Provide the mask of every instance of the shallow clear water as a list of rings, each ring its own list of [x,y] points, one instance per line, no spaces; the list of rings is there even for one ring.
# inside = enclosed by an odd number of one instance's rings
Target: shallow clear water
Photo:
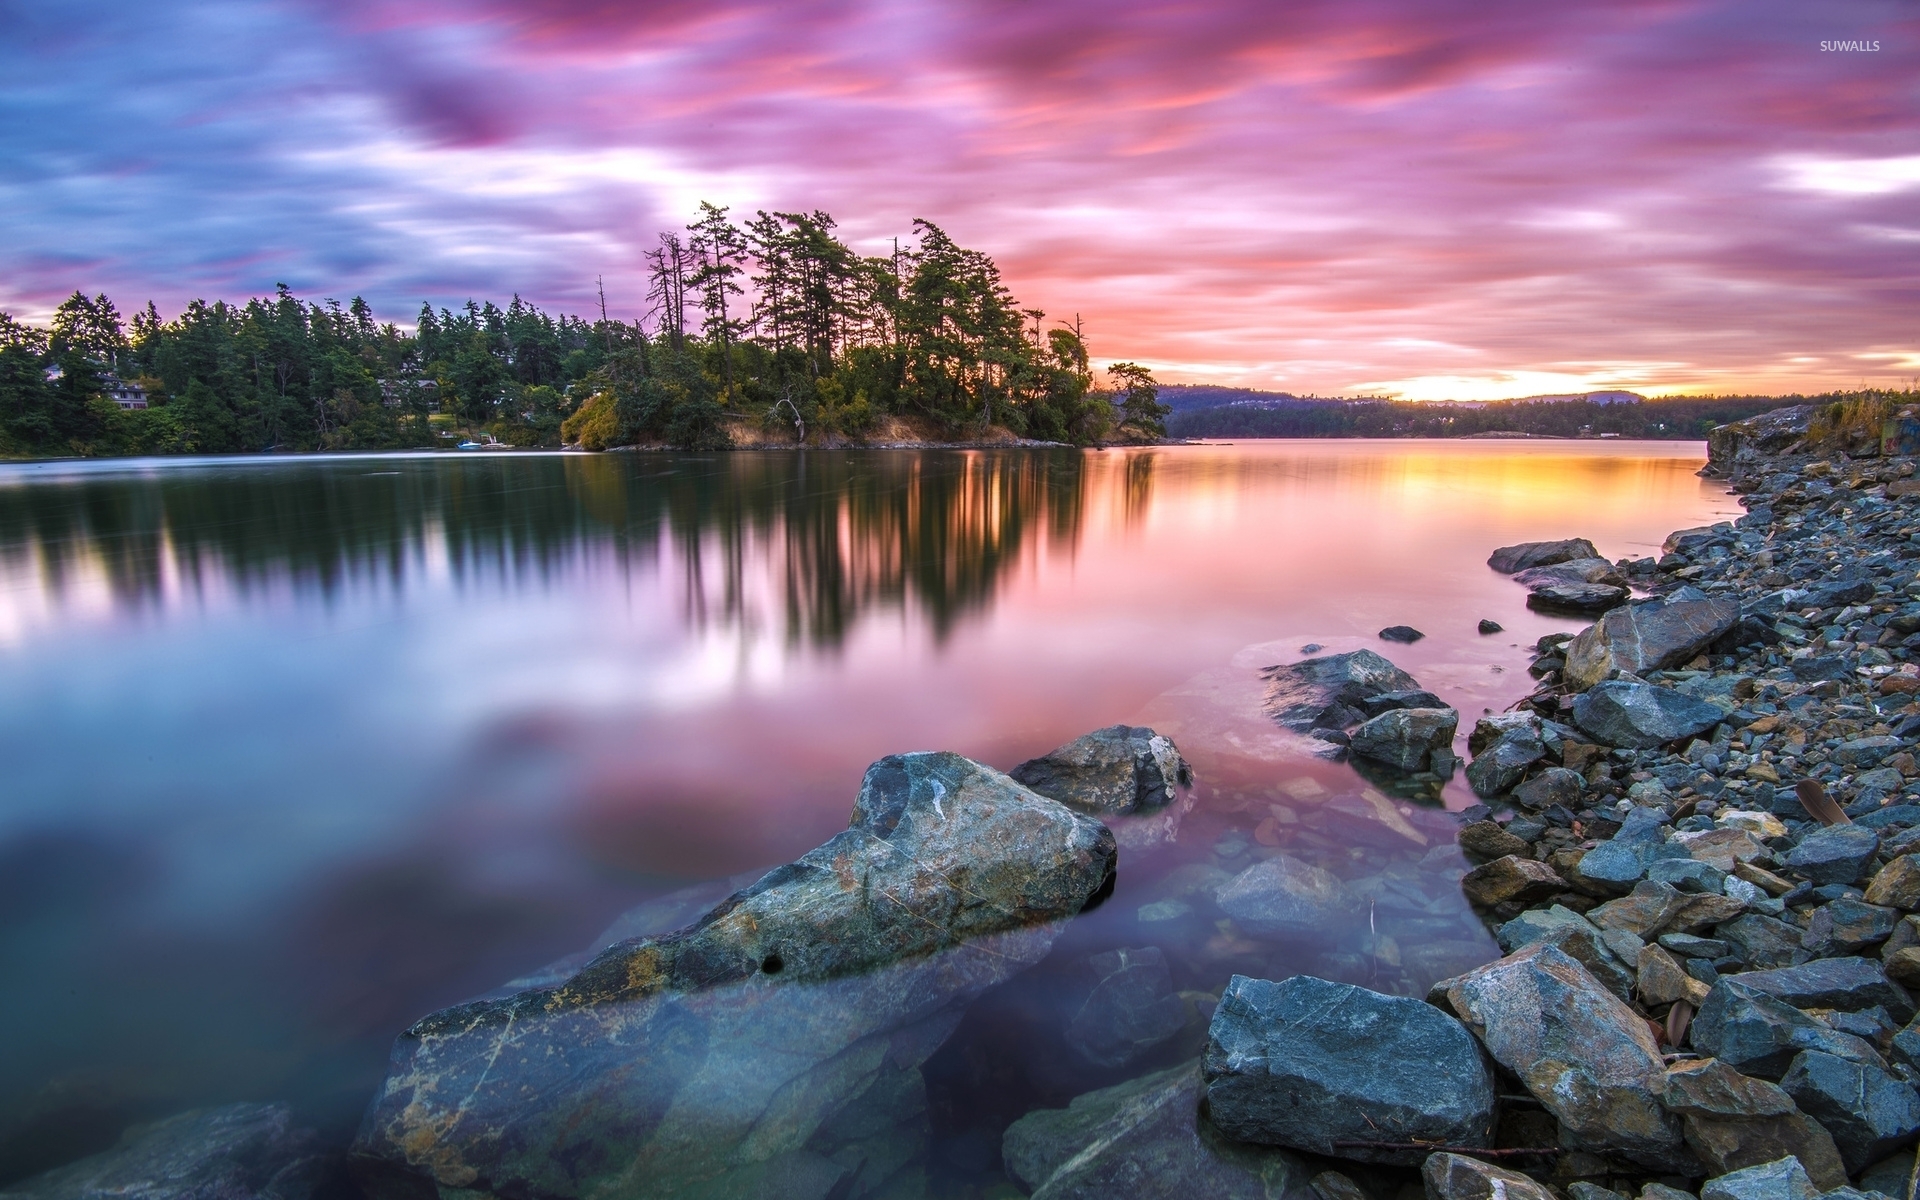
[[[1257,668],[1302,657],[1301,646],[1380,649],[1470,718],[1528,692],[1525,645],[1572,622],[1529,613],[1521,589],[1483,565],[1495,545],[1584,534],[1610,556],[1653,554],[1665,533],[1739,512],[1720,486],[1695,478],[1701,447],[1674,443],[1272,442],[1117,451],[312,458],[0,465],[0,1025],[0,1183],[103,1144],[130,1118],[226,1099],[288,1099],[335,1137],[348,1135],[379,1078],[392,1035],[414,1018],[588,946],[616,915],[646,899],[792,859],[842,828],[864,766],[891,751],[949,748],[1005,769],[1090,729],[1124,720],[1173,734],[1200,778],[1181,810],[1127,833],[1116,896],[1072,925],[1043,964],[982,1000],[926,1071],[941,1174],[990,1178],[1001,1126],[1021,1112],[1192,1054],[1186,1036],[1121,1069],[1095,1068],[1059,1050],[1060,1031],[1091,987],[1086,957],[1109,947],[1160,946],[1182,991],[1215,994],[1229,974],[1310,971],[1411,993],[1494,952],[1458,895],[1448,807],[1473,803],[1459,779],[1428,805],[1317,759],[1257,714]],[[1329,867],[1374,901],[1370,931],[1331,948],[1272,945],[1218,924],[1207,889],[1276,846]],[[1386,624],[1413,624],[1429,636],[1409,647],[1376,640]]]

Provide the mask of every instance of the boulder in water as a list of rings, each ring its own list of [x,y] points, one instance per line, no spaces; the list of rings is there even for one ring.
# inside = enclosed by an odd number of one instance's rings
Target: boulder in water
[[[1262,706],[1273,719],[1289,729],[1303,733],[1316,728],[1343,729],[1360,721],[1363,715],[1357,701],[1384,693],[1420,690],[1418,680],[1370,649],[1343,654],[1312,658],[1296,663],[1265,668],[1261,676],[1268,682]]]
[[[1349,744],[1350,752],[1411,772],[1427,769],[1434,753],[1451,747],[1459,715],[1453,708],[1406,708],[1390,710],[1368,720],[1351,732]]]
[[[1341,880],[1322,869],[1285,854],[1277,854],[1246,869],[1218,889],[1215,897],[1221,909],[1243,928],[1255,933],[1323,940],[1335,940],[1356,922],[1365,905]]]
[[[1035,792],[1082,812],[1124,814],[1163,808],[1175,798],[1175,789],[1192,785],[1192,771],[1171,740],[1149,728],[1117,725],[1090,732],[1040,757],[1023,762],[1010,772],[1011,777]]]
[[[1203,1086],[1199,1063],[1190,1063],[1075,1098],[1067,1108],[1032,1111],[1010,1125],[1002,1140],[1006,1174],[1037,1200],[1109,1200],[1113,1197],[1196,1195],[1219,1200],[1318,1200],[1309,1183],[1316,1170],[1299,1156],[1280,1148],[1239,1143],[1222,1135],[1199,1113]]]
[[[1174,992],[1164,956],[1156,946],[1137,948],[1121,948],[1096,954],[1088,960],[1098,979],[1090,995],[1066,1027],[1066,1041],[1084,1058],[1096,1065],[1109,1068],[1121,1067],[1178,1033],[1185,1025],[1188,1005]]]
[[[105,1196],[152,1200],[309,1200],[338,1159],[322,1151],[314,1131],[295,1127],[284,1104],[241,1103],[221,1107],[193,1110],[128,1130],[113,1148],[33,1177],[5,1185],[0,1194],[10,1200],[99,1200]]]
[[[1062,924],[1110,885],[1116,849],[1106,827],[956,754],[923,753],[888,757],[869,767],[847,832],[738,893],[678,933],[617,943],[560,985],[457,1006],[423,1019],[397,1039],[389,1072],[354,1141],[351,1165],[373,1197],[415,1196],[423,1185],[565,1199],[620,1190],[640,1178],[655,1195],[733,1195],[774,1187],[784,1196],[866,1195],[911,1159],[926,1122],[919,1067],[952,1031],[968,1001],[1044,956]]]
[[[1528,569],[1583,559],[1592,559],[1600,557],[1592,542],[1582,537],[1557,541],[1521,543],[1496,549],[1488,560],[1488,565],[1497,572],[1510,575]]]

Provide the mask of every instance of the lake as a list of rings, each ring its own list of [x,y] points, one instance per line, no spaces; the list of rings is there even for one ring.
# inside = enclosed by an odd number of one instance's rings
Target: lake
[[[588,947],[625,910],[685,889],[701,904],[843,830],[865,766],[895,751],[949,749],[1004,770],[1102,725],[1147,723],[1177,739],[1199,781],[1168,821],[1124,835],[1116,894],[1067,929],[1044,962],[983,997],[925,1068],[933,1179],[960,1190],[997,1181],[999,1131],[1021,1113],[1192,1055],[1194,1028],[1120,1070],[1074,1059],[1059,1033],[1087,997],[1089,956],[1114,947],[1159,946],[1190,1008],[1238,973],[1313,972],[1408,994],[1498,952],[1458,894],[1454,811],[1475,803],[1463,780],[1412,792],[1316,757],[1257,712],[1259,667],[1367,646],[1385,654],[1462,712],[1462,727],[1527,695],[1531,643],[1582,622],[1529,612],[1522,588],[1484,566],[1496,545],[1586,535],[1609,557],[1654,555],[1666,533],[1739,514],[1724,486],[1697,478],[1699,443],[1304,441],[1136,449],[566,455],[504,454],[0,464],[0,1022],[0,1185],[107,1145],[128,1122],[229,1099],[279,1100],[343,1144],[379,1082],[393,1036],[416,1018]],[[1247,937],[1209,912],[1205,883],[1278,847],[1326,867],[1372,898],[1366,938],[1308,951]],[[1428,635],[1404,647],[1375,636],[1401,623]]]

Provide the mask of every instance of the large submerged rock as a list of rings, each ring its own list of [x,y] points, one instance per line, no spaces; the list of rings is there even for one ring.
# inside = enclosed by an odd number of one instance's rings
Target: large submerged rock
[[[323,1152],[314,1131],[293,1126],[288,1107],[278,1104],[245,1103],[191,1111],[128,1130],[113,1148],[0,1189],[0,1196],[13,1200],[309,1200],[338,1159]]]
[[[1541,942],[1449,981],[1444,994],[1449,1004],[1489,1050],[1559,1122],[1566,1146],[1593,1151],[1615,1152],[1655,1169],[1683,1169],[1690,1164],[1679,1123],[1661,1103],[1666,1067],[1647,1022],[1598,982],[1578,961],[1550,945]]]
[[[1309,1184],[1315,1169],[1293,1153],[1274,1147],[1243,1144],[1226,1138],[1200,1114],[1202,1083],[1199,1063],[1190,1063],[1075,1098],[1067,1108],[1031,1111],[1008,1128],[1002,1143],[1006,1173],[1036,1200],[1103,1200],[1123,1196],[1204,1196],[1221,1200],[1319,1200]]]
[[[967,1001],[1044,956],[1060,926],[1111,883],[1114,839],[1106,827],[956,754],[924,753],[888,757],[869,767],[848,831],[733,896],[682,931],[613,945],[566,982],[500,999],[469,1003],[428,1016],[403,1034],[351,1152],[356,1174],[373,1197],[416,1197],[424,1186],[523,1196],[731,1196],[766,1191],[792,1197],[868,1195],[914,1163],[926,1125],[919,1066],[953,1030]]]
[[[1365,649],[1348,653],[1312,658],[1297,663],[1268,667],[1261,674],[1268,683],[1262,705],[1274,720],[1294,731],[1303,733],[1318,728],[1343,729],[1360,721],[1366,714],[1362,702],[1387,693],[1420,691],[1419,681],[1379,654]]]
[[[1740,621],[1741,611],[1739,600],[1729,597],[1691,599],[1661,598],[1615,608],[1579,634],[1566,646],[1563,676],[1569,688],[1581,692],[1607,679],[1614,670],[1635,674],[1676,666],[1693,658]]]
[[[1335,940],[1357,921],[1365,905],[1339,878],[1323,869],[1283,853],[1256,863],[1221,886],[1216,893],[1217,904],[1241,927],[1255,933],[1323,940]]]
[[[1374,1149],[1345,1143],[1393,1141],[1480,1147],[1492,1145],[1495,1098],[1492,1075],[1473,1037],[1460,1022],[1421,1001],[1303,975],[1276,982],[1234,975],[1213,1015],[1203,1067],[1213,1123],[1234,1138],[1358,1161],[1419,1164],[1424,1151]]]
[[[1083,812],[1124,814],[1159,809],[1176,799],[1175,788],[1192,785],[1192,771],[1171,740],[1149,728],[1117,725],[1090,732],[1040,757],[1023,762],[1010,772],[1011,777],[1039,794]]]

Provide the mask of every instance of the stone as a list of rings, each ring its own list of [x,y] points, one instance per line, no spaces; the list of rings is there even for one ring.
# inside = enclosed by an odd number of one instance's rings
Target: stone
[[[1647,866],[1647,879],[1667,883],[1684,892],[1712,894],[1723,893],[1728,877],[1725,872],[1713,864],[1689,858],[1666,858],[1653,861]]]
[[[1656,1007],[1684,1000],[1697,1007],[1704,1002],[1710,991],[1708,985],[1691,977],[1670,953],[1657,945],[1645,947],[1638,958],[1636,991],[1643,1006]]]
[[[1504,953],[1511,953],[1531,945],[1543,943],[1553,945],[1579,962],[1608,990],[1623,1000],[1630,1000],[1636,978],[1606,943],[1600,930],[1583,916],[1561,905],[1555,905],[1548,909],[1523,912],[1497,929],[1496,939]]]
[[[1833,759],[1845,767],[1873,767],[1889,756],[1900,751],[1905,744],[1898,738],[1890,735],[1875,735],[1845,741],[1832,752]]]
[[[1679,956],[1711,960],[1727,957],[1730,951],[1728,943],[1721,940],[1680,933],[1667,933],[1659,936],[1658,942],[1662,947]]]
[[[1380,693],[1372,696],[1363,696],[1354,701],[1354,705],[1363,716],[1370,718],[1395,709],[1448,708],[1440,698],[1427,690],[1412,690]]]
[[[1006,1174],[1036,1200],[1106,1200],[1118,1196],[1170,1196],[1192,1194],[1231,1200],[1318,1200],[1309,1182],[1318,1170],[1287,1149],[1231,1142],[1200,1114],[1203,1083],[1197,1061],[1076,1097],[1066,1109],[1031,1110],[1008,1128],[1001,1141]]]
[[[1716,936],[1728,942],[1742,961],[1753,968],[1768,969],[1793,965],[1809,957],[1802,944],[1805,931],[1794,925],[1762,914],[1748,913],[1725,923],[1716,932]]]
[[[1426,1200],[1556,1200],[1553,1193],[1544,1185],[1522,1174],[1501,1168],[1461,1154],[1442,1152],[1431,1154],[1423,1165],[1422,1174]]]
[[[1522,543],[1496,549],[1488,559],[1488,565],[1499,573],[1511,575],[1524,570],[1584,559],[1596,559],[1600,557],[1592,542],[1582,537],[1557,541]]]
[[[1569,689],[1584,692],[1619,672],[1635,675],[1676,666],[1700,654],[1741,619],[1740,603],[1730,596],[1692,600],[1658,599],[1613,608],[1576,636],[1567,646],[1563,676]]]
[[[1504,632],[1504,627],[1492,620],[1483,618],[1478,621],[1477,632],[1484,636]]]
[[[1221,909],[1244,929],[1254,933],[1327,940],[1336,939],[1355,923],[1365,908],[1364,902],[1336,877],[1322,869],[1285,854],[1277,854],[1246,869],[1218,889],[1215,898]]]
[[[1328,1170],[1315,1175],[1310,1183],[1313,1193],[1321,1200],[1370,1200],[1369,1196],[1348,1176],[1340,1172]]]
[[[1818,829],[1808,834],[1785,856],[1784,863],[1817,885],[1854,883],[1878,849],[1878,838],[1874,830],[1854,825],[1836,825]]]
[[[1419,690],[1418,681],[1372,650],[1361,650],[1344,654],[1305,659],[1298,663],[1269,667],[1261,673],[1267,684],[1262,704],[1268,715],[1285,727],[1303,733],[1315,728],[1346,728],[1362,719],[1356,704],[1362,698],[1390,692]]]
[[[1605,988],[1574,959],[1551,945],[1534,945],[1448,981],[1446,1002],[1487,1048],[1561,1124],[1566,1147],[1619,1154],[1654,1170],[1683,1170],[1688,1160],[1678,1122],[1659,1101],[1666,1066],[1647,1022]]]
[[[1459,714],[1452,708],[1426,709],[1395,709],[1369,719],[1351,733],[1350,748],[1353,753],[1411,772],[1427,769],[1432,754],[1451,746]]]
[[[1909,1143],[1920,1129],[1920,1092],[1876,1066],[1813,1051],[1799,1054],[1781,1081],[1781,1087],[1794,1098],[1797,1105],[1829,1131],[1849,1172],[1857,1171]]]
[[[978,763],[945,752],[883,758],[867,770],[848,830],[726,900],[682,931],[616,943],[561,984],[464,1004],[423,1018],[396,1041],[387,1078],[367,1111],[349,1158],[362,1187],[376,1200],[414,1195],[427,1186],[566,1199],[620,1189],[638,1173],[661,1193],[742,1194],[778,1179],[792,1195],[865,1192],[860,1166],[881,1142],[890,1154],[926,1129],[919,1065],[941,1045],[973,998],[1045,956],[1065,922],[1111,886],[1116,848],[1110,830]]]
[[[1847,1171],[1830,1133],[1799,1110],[1791,1096],[1777,1085],[1741,1074],[1715,1059],[1701,1059],[1677,1063],[1667,1071],[1662,1098],[1667,1108],[1680,1116],[1687,1143],[1715,1175],[1776,1161],[1783,1152],[1793,1155],[1821,1191],[1847,1185]]]
[[[1510,854],[1475,868],[1464,876],[1461,884],[1463,892],[1471,903],[1481,907],[1491,907],[1509,900],[1524,904],[1549,897],[1567,890],[1567,883],[1544,863]]]
[[[1424,1002],[1300,974],[1278,983],[1235,975],[1213,1014],[1203,1069],[1211,1121],[1232,1138],[1358,1161],[1416,1165],[1424,1153],[1341,1146],[1342,1141],[1425,1142],[1474,1147],[1492,1145],[1496,1099],[1492,1076],[1472,1035],[1460,1022]]]
[[[1572,715],[1575,724],[1592,736],[1609,745],[1634,749],[1651,749],[1707,731],[1724,720],[1725,712],[1716,706],[1672,689],[1622,679],[1594,684],[1575,699]]]
[[[1866,889],[1864,899],[1866,903],[1895,908],[1910,912],[1920,909],[1920,860],[1909,854],[1894,859],[1876,873]]]
[[[1644,941],[1656,939],[1664,932],[1691,932],[1726,921],[1742,910],[1739,902],[1723,896],[1683,893],[1669,884],[1646,880],[1638,883],[1628,895],[1601,905],[1588,915],[1594,924],[1603,930],[1625,931]]]
[[[1778,409],[1739,421],[1719,425],[1708,431],[1708,469],[1723,477],[1733,474],[1739,464],[1755,461],[1761,454],[1778,454],[1806,435],[1815,409],[1812,404]]]
[[[1725,810],[1715,816],[1715,824],[1721,827],[1742,830],[1762,839],[1787,836],[1788,830],[1782,821],[1771,813],[1740,810]]]
[[[1557,804],[1570,807],[1579,803],[1585,781],[1578,773],[1564,768],[1551,767],[1513,789],[1512,794],[1516,802],[1527,808],[1537,810],[1549,808]]]
[[[1885,957],[1885,969],[1890,977],[1903,986],[1911,988],[1920,987],[1920,947],[1907,946]]]
[[[1877,1192],[1894,1200],[1911,1200],[1915,1156],[1913,1152],[1904,1150],[1868,1167],[1860,1176],[1860,1187],[1866,1192]]]
[[[0,1186],[0,1195],[10,1200],[102,1200],[308,1200],[337,1166],[337,1154],[325,1151],[313,1130],[296,1127],[285,1104],[242,1103],[188,1111],[127,1130],[114,1147],[44,1173]]]
[[[1157,946],[1138,948],[1122,948],[1093,955],[1088,961],[1098,980],[1088,998],[1068,1024],[1065,1035],[1066,1042],[1086,1060],[1100,1067],[1120,1068],[1181,1031],[1186,1021],[1187,1006],[1174,991],[1164,956]]]
[[[1780,1000],[1738,982],[1738,976],[1722,976],[1694,1018],[1689,1035],[1693,1046],[1743,1074],[1778,1081],[1802,1051],[1811,1050],[1874,1062],[1879,1056],[1861,1039],[1834,1030]]]
[[[1035,792],[1081,812],[1125,814],[1162,808],[1176,798],[1176,788],[1192,786],[1192,771],[1171,740],[1149,728],[1117,725],[1090,732],[1040,757],[1021,763],[1008,774]]]
[[[1807,928],[1801,944],[1816,956],[1826,957],[1859,953],[1887,940],[1901,919],[1899,910],[1844,898],[1817,907],[1809,914]]]
[[[1477,719],[1468,736],[1468,750],[1471,755],[1478,756],[1494,743],[1512,734],[1525,734],[1536,740],[1543,739],[1544,725],[1540,718],[1530,710],[1520,710],[1485,715]]]
[[[1738,981],[1803,1010],[1812,1008],[1855,1011],[1878,1005],[1902,1022],[1914,1014],[1914,1005],[1906,990],[1889,980],[1880,963],[1859,956],[1815,960],[1794,966],[1740,973]]]
[[[1763,1164],[1732,1172],[1707,1181],[1701,1188],[1701,1200],[1815,1200],[1818,1191],[1800,1162],[1789,1156]]]
[[[1529,588],[1559,584],[1601,584],[1625,587],[1627,579],[1613,563],[1599,557],[1566,560],[1560,563],[1526,569],[1515,574],[1515,581]]]
[[[1383,640],[1403,644],[1411,644],[1425,637],[1424,633],[1412,627],[1403,625],[1388,626],[1379,631],[1378,636]]]
[[[1511,855],[1525,855],[1529,849],[1529,843],[1514,835],[1494,821],[1483,820],[1463,826],[1459,835],[1460,848],[1468,857],[1484,861]]]
[[[1627,587],[1600,583],[1542,583],[1531,588],[1527,601],[1528,606],[1542,611],[1586,614],[1603,613],[1627,601],[1631,593]]]
[[[1732,873],[1738,864],[1749,861],[1767,853],[1766,848],[1751,832],[1736,828],[1718,828],[1714,829],[1677,833],[1673,840],[1694,859],[1709,865],[1724,873]]]
[[[1489,725],[1488,718],[1481,718],[1469,740],[1470,750],[1475,756],[1466,769],[1467,781],[1477,795],[1488,799],[1510,790],[1522,780],[1528,767],[1546,757],[1548,752],[1536,720],[1531,727],[1518,723],[1508,725],[1492,737],[1482,737]]]

